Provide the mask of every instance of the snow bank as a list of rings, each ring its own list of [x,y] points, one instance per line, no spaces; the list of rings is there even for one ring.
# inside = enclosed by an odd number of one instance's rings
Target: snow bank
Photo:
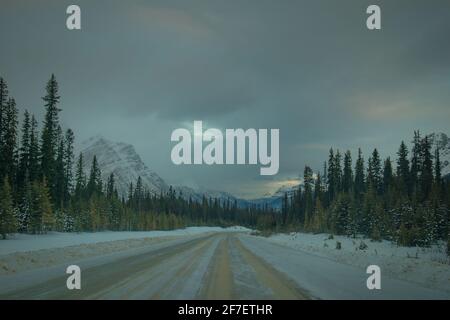
[[[429,248],[407,247],[401,247],[389,241],[374,242],[369,239],[359,238],[355,239],[343,236],[334,236],[332,240],[328,234],[316,234],[292,233],[290,234],[279,234],[273,235],[267,238],[268,241],[311,253],[323,257],[345,264],[361,268],[365,270],[369,265],[374,264],[380,266],[382,273],[393,277],[422,285],[430,288],[434,288],[450,292],[450,261],[446,254],[446,247],[443,242]],[[336,249],[336,242],[341,242],[341,250]]]
[[[180,229],[167,231],[124,232],[110,231],[90,233],[65,233],[53,232],[41,235],[15,234],[11,236],[6,240],[0,240],[0,256],[12,253],[64,247],[113,241],[148,238],[188,236],[212,232],[246,232],[251,230],[242,227],[235,226],[230,228],[212,227],[189,227],[184,229]]]

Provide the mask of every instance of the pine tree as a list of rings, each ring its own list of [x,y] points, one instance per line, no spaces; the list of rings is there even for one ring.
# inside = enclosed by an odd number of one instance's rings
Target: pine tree
[[[39,196],[39,210],[41,211],[42,221],[42,231],[45,233],[52,230],[55,224],[55,217],[52,208],[51,201],[48,189],[45,178],[43,182],[44,183],[40,184],[38,192]]]
[[[58,132],[59,124],[58,115],[61,110],[57,107],[60,99],[58,93],[58,84],[54,75],[52,75],[46,86],[46,94],[43,98],[45,103],[46,111],[43,129],[41,139],[41,146],[40,150],[41,154],[41,173],[47,180],[50,193],[53,197],[56,193],[56,165],[57,147],[59,146],[58,139]]]
[[[17,219],[18,221],[18,232],[30,232],[31,228],[32,204],[33,206],[32,190],[32,186],[28,176],[25,176],[23,190],[21,194],[21,198],[19,202],[19,211]]]
[[[17,231],[17,223],[16,219],[14,215],[13,205],[13,201],[11,193],[11,189],[8,177],[5,177],[3,181],[2,187],[0,191],[0,233],[3,239],[6,239],[7,233],[13,233]]]
[[[56,155],[55,166],[55,187],[54,200],[56,205],[56,209],[60,209],[64,207],[64,201],[66,197],[65,195],[66,191],[65,188],[67,184],[66,182],[66,178],[65,149],[64,140],[62,136],[62,131],[61,127],[58,127],[58,146]]]
[[[434,175],[435,173],[434,179],[439,191],[441,190],[442,186],[442,176],[441,169],[440,152],[439,148],[436,148],[435,153],[435,160]]]
[[[308,223],[308,219],[312,216],[314,203],[313,202],[313,193],[312,193],[314,182],[313,176],[313,172],[311,168],[307,166],[305,166],[304,171],[304,178],[303,176],[304,182],[304,199],[305,205],[303,221],[301,221],[301,223],[306,224]]]
[[[341,162],[342,158],[339,150],[337,150],[334,160],[335,160],[335,167],[334,165],[335,173],[334,171],[335,179],[335,188],[337,193],[341,192],[342,190],[342,171]]]
[[[426,135],[421,141],[421,145],[420,149],[421,153],[420,174],[419,178],[420,180],[420,189],[422,200],[427,200],[429,197],[432,189],[433,181],[433,167],[431,151],[431,145],[429,140]]]
[[[345,153],[344,159],[344,163],[343,180],[342,185],[343,183],[343,192],[346,193],[350,193],[353,189],[353,179],[352,164],[352,160],[350,150]]]
[[[3,171],[4,176],[8,176],[11,183],[15,180],[15,176],[17,165],[17,128],[18,124],[17,115],[18,112],[14,98],[10,98],[7,103],[5,110],[4,108],[3,131],[3,140],[2,157],[4,162],[3,167]]]
[[[329,203],[331,203],[334,199],[337,192],[336,187],[336,183],[335,178],[336,180],[335,170],[336,172],[335,165],[335,158],[333,149],[331,148],[329,152],[328,167],[327,185],[328,197]]]
[[[31,122],[29,113],[25,110],[23,123],[22,128],[22,133],[21,144],[19,150],[19,167],[17,175],[18,188],[21,192],[24,187],[26,183],[25,176],[29,177],[30,153],[30,140]]]
[[[397,153],[398,157],[397,162],[397,169],[396,174],[399,181],[400,190],[403,195],[411,194],[410,174],[410,170],[408,156],[408,150],[404,142],[402,141]]]
[[[410,177],[410,181],[409,181],[411,190],[411,194],[417,194],[419,191],[419,177],[420,165],[422,161],[421,158],[421,139],[419,131],[414,131],[413,147],[412,152],[411,164]]]
[[[383,186],[382,188],[383,194],[387,194],[390,190],[393,183],[393,175],[392,164],[389,156],[385,161],[384,163],[383,174]]]
[[[358,158],[356,162],[355,169],[355,184],[354,182],[355,197],[357,200],[361,200],[363,195],[365,191],[365,184],[364,163],[364,159],[363,159],[361,150],[359,147],[358,152]]]
[[[3,78],[0,77],[0,180],[2,181],[5,174],[5,160],[3,156],[4,152],[5,144],[4,140],[5,128],[5,124],[6,112],[8,97],[8,90],[7,85]]]
[[[379,194],[381,191],[382,184],[381,171],[381,161],[377,149],[374,149],[372,155],[369,159],[369,163],[367,176],[367,180],[368,188],[372,188],[375,192]]]
[[[84,165],[83,159],[83,155],[81,152],[79,155],[76,168],[75,187],[75,195],[77,199],[79,199],[83,196],[84,190],[86,186],[86,178],[83,167]]]
[[[87,186],[87,191],[89,196],[93,195],[94,194],[99,194],[102,192],[102,188],[101,171],[98,165],[97,159],[95,155],[94,155],[91,167],[90,175],[89,180]]]
[[[108,199],[112,199],[114,197],[115,189],[115,184],[114,173],[111,173],[109,177],[107,182],[106,195]]]
[[[73,190],[73,177],[74,155],[74,134],[72,130],[68,128],[65,135],[65,151],[64,155],[66,184],[65,187],[65,200],[68,201],[69,197]]]
[[[31,118],[30,136],[29,159],[29,181],[33,181],[37,180],[40,174],[40,170],[39,157],[40,159],[39,150],[39,142],[38,144],[39,139],[37,129],[37,122],[33,114]]]

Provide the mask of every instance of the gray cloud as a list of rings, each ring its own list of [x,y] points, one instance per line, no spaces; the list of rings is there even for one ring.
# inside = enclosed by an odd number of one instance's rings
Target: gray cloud
[[[176,167],[170,163],[170,134],[173,129],[196,120],[203,120],[210,126],[221,128],[281,128],[280,174],[274,179],[283,181],[298,176],[306,163],[320,171],[330,146],[355,151],[360,145],[366,154],[374,147],[381,149],[383,155],[394,154],[400,139],[409,140],[414,128],[426,132],[447,130],[450,117],[449,99],[450,43],[447,38],[450,27],[450,4],[447,0],[421,1],[376,1],[382,7],[382,31],[370,32],[365,27],[365,10],[372,1],[349,0],[337,1],[260,0],[232,1],[217,0],[103,1],[77,1],[82,9],[82,32],[70,32],[65,29],[65,9],[70,1],[45,1],[3,0],[0,15],[0,73],[6,80],[21,109],[27,108],[41,117],[43,108],[40,98],[49,75],[54,72],[60,82],[64,125],[72,127],[80,140],[100,132],[109,138],[133,143],[149,165],[171,183],[183,183],[226,190],[248,196],[261,194],[277,185],[272,178],[260,177],[258,167]]]

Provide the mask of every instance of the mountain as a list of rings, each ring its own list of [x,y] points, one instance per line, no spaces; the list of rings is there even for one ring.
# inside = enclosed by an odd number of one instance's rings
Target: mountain
[[[101,136],[95,136],[77,145],[77,153],[83,153],[84,161],[84,172],[89,176],[90,168],[95,154],[102,173],[102,181],[106,182],[110,174],[114,172],[116,187],[120,196],[127,197],[129,190],[130,183],[136,184],[138,177],[141,177],[143,186],[153,194],[157,195],[169,191],[170,186],[156,173],[147,167],[133,146],[127,143],[111,141]],[[226,201],[236,202],[239,208],[257,207],[262,208],[265,206],[271,207],[276,210],[281,210],[282,206],[282,200],[286,191],[290,197],[299,186],[286,185],[280,188],[274,194],[261,198],[249,200],[238,198],[227,192],[207,189],[203,188],[194,188],[186,186],[173,186],[173,189],[185,199],[191,199],[194,201],[202,201],[203,197],[217,199],[222,203]]]
[[[154,194],[159,194],[170,189],[164,180],[146,166],[132,145],[120,142],[115,142],[108,140],[101,136],[95,136],[83,142],[79,147],[79,152],[83,152],[84,162],[84,171],[88,176],[94,155],[96,155],[98,163],[102,173],[102,180],[106,182],[110,174],[114,173],[116,185],[119,195],[124,196],[128,195],[130,183],[136,184],[137,179],[140,175],[143,184],[147,190]]]
[[[450,177],[450,140],[449,138],[446,134],[442,133],[431,133],[433,134],[428,135],[428,137],[435,148],[439,148],[440,152],[441,169],[442,175],[442,176],[446,176]]]
[[[128,196],[130,183],[136,184],[137,179],[140,175],[144,187],[152,193],[157,195],[169,191],[169,185],[156,173],[148,168],[143,161],[132,145],[127,143],[111,141],[101,136],[95,136],[81,143],[77,148],[77,153],[83,153],[84,161],[84,171],[88,176],[94,155],[95,155],[102,173],[102,181],[106,182],[110,174],[114,172],[116,187],[120,196]],[[222,202],[229,201],[237,201],[238,205],[242,206],[246,206],[245,200],[239,199],[226,192],[206,189],[201,188],[197,189],[185,186],[173,186],[173,190],[187,199],[191,198],[194,201],[201,201],[203,197],[217,199]]]
[[[287,185],[281,187],[274,193],[272,195],[256,199],[248,200],[246,201],[248,202],[247,206],[252,205],[261,208],[265,206],[272,208],[276,210],[281,211],[284,196],[287,192],[288,198],[292,198],[295,192],[299,189],[299,185]]]

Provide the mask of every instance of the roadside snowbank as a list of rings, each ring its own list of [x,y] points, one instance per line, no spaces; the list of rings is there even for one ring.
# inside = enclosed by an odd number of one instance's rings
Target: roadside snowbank
[[[290,234],[277,234],[266,238],[268,241],[300,250],[304,251],[342,263],[364,269],[373,264],[380,266],[382,273],[400,279],[419,284],[431,288],[436,288],[450,292],[450,261],[446,254],[446,246],[442,243],[428,248],[406,247],[401,247],[389,241],[374,242],[369,239],[359,238],[355,239],[343,236],[334,236],[332,240],[328,234],[316,234],[292,233]],[[336,249],[337,241],[342,245],[340,250]]]
[[[246,232],[251,230],[238,226],[228,228],[214,227],[190,227],[183,229],[164,231],[126,232],[110,231],[90,233],[66,233],[52,232],[47,234],[39,235],[18,234],[10,235],[8,239],[0,241],[0,256],[12,253],[64,247],[113,241],[124,240],[149,238],[189,236],[194,235],[212,232]]]

